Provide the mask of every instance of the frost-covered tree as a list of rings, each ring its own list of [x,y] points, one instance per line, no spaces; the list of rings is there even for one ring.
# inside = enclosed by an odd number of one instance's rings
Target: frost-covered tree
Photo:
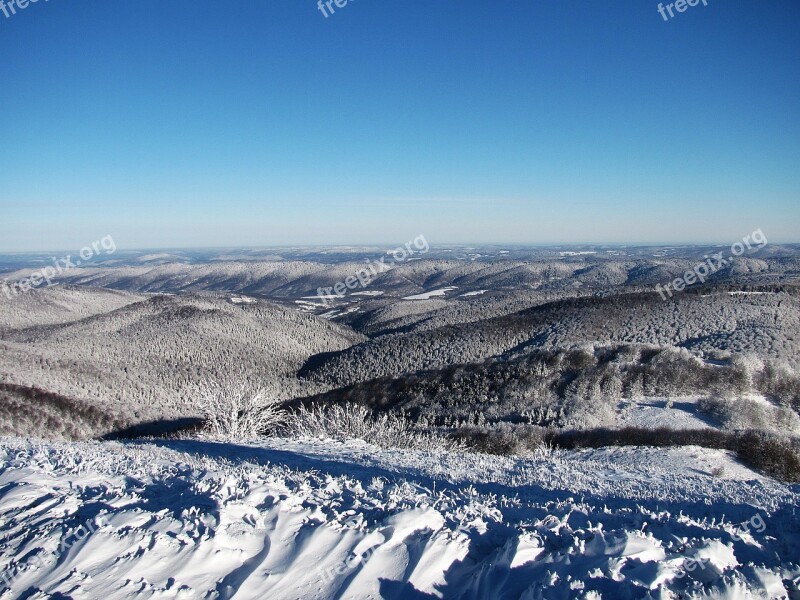
[[[204,417],[204,432],[215,438],[238,439],[247,439],[273,432],[285,421],[285,412],[274,399],[266,397],[263,391],[255,389],[245,383],[235,386],[222,386],[213,382],[202,387],[197,399],[198,407]]]

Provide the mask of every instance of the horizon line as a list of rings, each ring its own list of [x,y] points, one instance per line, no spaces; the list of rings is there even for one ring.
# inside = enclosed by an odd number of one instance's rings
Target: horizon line
[[[469,242],[433,243],[429,244],[430,249],[439,248],[482,248],[491,247],[521,249],[538,249],[574,247],[625,248],[666,248],[723,247],[731,245],[727,243],[704,241],[690,242],[566,242],[532,243]],[[170,252],[188,251],[257,250],[315,248],[326,249],[392,248],[401,246],[405,243],[370,243],[306,244],[299,243],[295,244],[255,245],[186,246],[163,247],[159,246],[141,247],[117,247],[109,256],[118,252],[151,252],[155,251]],[[19,250],[0,250],[0,256],[77,252],[77,249],[56,249]],[[791,246],[800,245],[800,241],[781,241],[769,242],[769,246]]]

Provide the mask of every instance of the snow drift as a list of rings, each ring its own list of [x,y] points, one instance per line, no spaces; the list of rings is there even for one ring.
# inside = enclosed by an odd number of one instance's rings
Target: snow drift
[[[800,578],[800,526],[796,514],[800,488],[784,486],[750,472],[722,452],[696,448],[599,450],[575,453],[557,452],[527,459],[382,450],[356,442],[266,440],[257,444],[228,444],[198,441],[167,441],[156,443],[41,443],[6,437],[0,440],[0,558],[2,598],[252,598],[289,599],[380,598],[624,598],[725,597],[797,597]]]

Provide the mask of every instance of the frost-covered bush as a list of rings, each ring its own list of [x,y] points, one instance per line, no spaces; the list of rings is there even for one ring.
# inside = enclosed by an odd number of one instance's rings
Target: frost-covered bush
[[[567,412],[566,418],[562,420],[561,425],[566,428],[585,429],[612,425],[616,419],[616,414],[615,410],[616,398],[612,397],[605,397],[598,394],[594,395],[579,396],[568,399],[566,404]]]
[[[757,355],[750,352],[732,356],[730,363],[732,367],[740,371],[748,386],[753,387],[755,375],[763,370],[765,365],[763,360]]]
[[[699,400],[698,405],[699,410],[717,419],[725,429],[734,430],[742,430],[749,429],[793,434],[800,433],[800,417],[789,408],[772,405],[766,402],[747,398],[716,397]]]
[[[481,427],[471,426],[459,428],[453,435],[468,447],[479,452],[504,456],[515,455],[526,455],[543,456],[552,451],[552,446],[547,440],[548,429],[530,425],[503,423],[499,423],[494,425]]]
[[[736,451],[738,456],[742,461],[755,467],[781,480],[792,483],[800,483],[800,442],[797,438],[760,431],[748,431],[739,435]]]
[[[787,365],[769,361],[760,372],[755,373],[753,378],[758,389],[781,403],[782,405],[791,407],[795,412],[800,413],[800,376]]]
[[[415,430],[405,419],[396,415],[387,413],[375,415],[365,407],[353,404],[337,404],[328,406],[315,405],[310,408],[301,406],[289,417],[286,428],[287,435],[300,437],[327,438],[342,440],[358,439],[385,448],[404,448],[428,451],[449,451],[463,448],[462,444],[446,438]]]
[[[215,384],[208,384],[199,394],[197,402],[204,419],[203,432],[213,437],[241,439],[253,438],[273,432],[284,423],[286,414],[277,401],[267,397],[262,390],[255,390],[246,385],[231,387],[225,387]]]

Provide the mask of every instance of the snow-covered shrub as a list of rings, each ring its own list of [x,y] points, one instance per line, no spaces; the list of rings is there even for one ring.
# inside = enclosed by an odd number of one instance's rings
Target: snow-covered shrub
[[[800,413],[800,376],[787,365],[769,361],[765,365],[762,371],[756,373],[753,377],[758,390],[780,402],[782,405],[791,407],[795,412]]]
[[[532,455],[536,457],[544,457],[554,448],[547,440],[548,429],[532,425],[504,423],[498,423],[491,426],[480,427],[476,426],[461,427],[453,435],[468,447],[483,453],[507,456],[512,455]]]
[[[738,436],[736,451],[739,459],[783,481],[794,483],[800,482],[800,441],[796,438],[763,431],[746,431]]]
[[[457,438],[461,440],[469,447],[479,452],[504,456],[511,455],[517,455],[525,453],[527,449],[522,438],[508,431],[495,428],[471,426],[460,428],[456,433]]]
[[[429,433],[414,430],[408,421],[394,414],[386,413],[375,415],[365,407],[354,404],[337,404],[328,406],[315,405],[310,408],[301,406],[289,417],[286,428],[286,434],[299,437],[328,438],[340,440],[358,439],[385,448],[404,448],[428,451],[450,451],[463,448],[461,444],[443,436],[435,436]]]
[[[272,432],[284,423],[286,414],[277,401],[267,397],[262,390],[253,389],[245,384],[237,386],[225,387],[215,384],[208,384],[202,389],[197,400],[198,406],[204,418],[204,433],[213,437],[243,439],[252,438]]]
[[[752,388],[754,381],[754,376],[765,368],[764,362],[758,355],[749,352],[733,356],[731,360],[731,366],[741,372],[746,380],[748,385]]]
[[[613,425],[616,419],[615,405],[617,401],[613,398],[598,396],[582,396],[568,399],[566,404],[567,410],[567,416],[562,422],[562,427],[577,429],[586,429]]]
[[[789,408],[771,405],[767,402],[746,398],[718,397],[704,398],[698,402],[698,409],[703,412],[717,419],[725,429],[734,430],[741,430],[750,429],[795,434],[800,432],[800,417]]]

